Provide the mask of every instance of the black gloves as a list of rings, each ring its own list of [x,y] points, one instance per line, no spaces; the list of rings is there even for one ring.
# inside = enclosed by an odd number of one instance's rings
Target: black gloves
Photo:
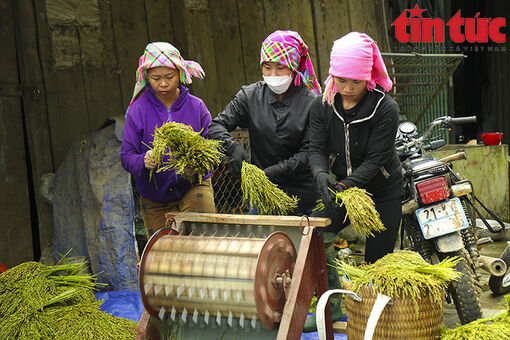
[[[264,169],[265,174],[271,182],[281,182],[282,178],[284,174],[284,167],[279,164],[275,164]]]
[[[229,173],[233,176],[239,177],[241,173],[242,164],[243,160],[247,162],[251,161],[250,160],[250,156],[248,154],[240,144],[236,142],[233,142],[228,149],[229,157],[230,158],[229,165]]]
[[[332,211],[333,209],[333,201],[334,195],[329,189],[334,187],[337,183],[332,176],[325,172],[318,172],[315,176],[317,190],[322,201],[324,205],[327,210]]]
[[[339,192],[343,192],[347,187],[340,182],[337,182],[332,176],[325,172],[317,172],[315,176],[317,190],[324,205],[326,209],[330,211],[334,211],[335,195],[331,190]]]

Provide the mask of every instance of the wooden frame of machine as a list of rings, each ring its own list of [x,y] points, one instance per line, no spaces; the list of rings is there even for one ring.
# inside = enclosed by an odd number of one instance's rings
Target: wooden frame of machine
[[[148,242],[141,257],[139,273],[140,289],[144,310],[138,328],[138,339],[162,340],[167,339],[300,339],[314,291],[319,296],[328,290],[326,266],[321,229],[331,223],[330,219],[288,216],[237,215],[194,213],[168,213],[167,226],[154,234]],[[326,308],[327,339],[334,339],[330,310]]]

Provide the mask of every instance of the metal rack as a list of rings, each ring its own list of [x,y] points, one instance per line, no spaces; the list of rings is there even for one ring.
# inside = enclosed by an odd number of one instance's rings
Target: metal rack
[[[466,56],[462,54],[432,54],[410,53],[382,53],[389,75],[395,84],[391,94],[399,105],[401,118],[418,124],[433,107],[438,101],[438,96],[444,95],[443,103],[438,104],[446,107],[447,100],[446,99],[445,86],[449,81],[457,67]],[[448,110],[444,107],[437,110],[442,111],[444,115]]]

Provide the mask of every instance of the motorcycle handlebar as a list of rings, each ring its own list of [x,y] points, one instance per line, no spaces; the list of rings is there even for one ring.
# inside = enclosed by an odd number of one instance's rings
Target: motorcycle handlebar
[[[461,117],[455,118],[447,116],[437,118],[429,124],[422,136],[396,148],[398,152],[416,145],[418,145],[428,138],[432,131],[436,126],[449,126],[452,124],[461,124],[476,123],[477,120],[475,116]]]
[[[455,124],[463,124],[476,123],[477,119],[476,116],[470,116],[468,117],[463,117],[451,118],[451,122]]]

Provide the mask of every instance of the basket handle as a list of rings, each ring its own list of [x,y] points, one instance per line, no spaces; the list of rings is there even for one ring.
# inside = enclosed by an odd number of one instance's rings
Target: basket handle
[[[368,319],[366,329],[365,328],[364,340],[371,340],[373,336],[374,331],[380,316],[383,310],[388,303],[391,299],[391,298],[385,295],[378,293],[377,297]]]
[[[325,316],[324,314],[326,305],[331,295],[337,293],[351,294],[357,299],[362,300],[362,298],[355,293],[349,290],[341,289],[332,289],[334,290],[329,290],[322,294],[318,301],[316,311],[316,319],[317,329],[319,337],[319,340],[325,340],[326,338]]]
[[[332,289],[334,290],[329,290],[322,294],[317,303],[316,317],[317,329],[319,337],[319,340],[326,340],[325,318],[324,315],[325,307],[331,295],[337,293],[352,294],[354,299],[360,301],[364,298],[351,291],[342,289]],[[373,334],[378,321],[381,314],[386,305],[390,302],[391,298],[382,294],[378,293],[377,297],[368,320],[364,336],[364,340],[372,340]]]

